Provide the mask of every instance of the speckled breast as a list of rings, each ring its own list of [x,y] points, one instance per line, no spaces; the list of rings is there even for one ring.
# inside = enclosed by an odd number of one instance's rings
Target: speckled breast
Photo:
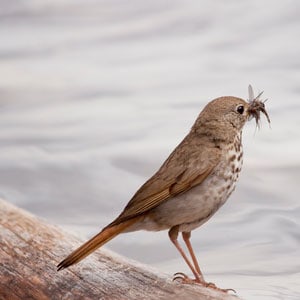
[[[243,150],[241,140],[241,136],[237,136],[233,144],[229,145],[228,148],[225,153],[224,166],[223,165],[224,171],[224,197],[227,199],[234,190],[241,171],[242,166],[243,162]]]

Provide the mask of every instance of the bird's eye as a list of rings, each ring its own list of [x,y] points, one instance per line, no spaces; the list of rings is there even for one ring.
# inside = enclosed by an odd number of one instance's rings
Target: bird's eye
[[[238,109],[236,109],[239,114],[243,114],[244,110],[244,106],[242,105],[240,105],[236,108]]]

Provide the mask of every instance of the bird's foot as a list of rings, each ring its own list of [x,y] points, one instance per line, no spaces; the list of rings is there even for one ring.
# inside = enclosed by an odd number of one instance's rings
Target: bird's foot
[[[222,292],[227,293],[231,291],[235,293],[237,292],[233,289],[222,289],[218,287],[213,283],[211,282],[207,282],[202,278],[201,277],[195,278],[194,279],[189,277],[185,274],[180,272],[176,273],[174,275],[173,281],[179,281],[184,284],[199,284],[205,287],[211,288]]]
[[[194,279],[189,277],[185,274],[181,272],[178,272],[174,274],[173,281],[178,281],[184,284],[201,284],[205,283],[204,279],[200,277]]]

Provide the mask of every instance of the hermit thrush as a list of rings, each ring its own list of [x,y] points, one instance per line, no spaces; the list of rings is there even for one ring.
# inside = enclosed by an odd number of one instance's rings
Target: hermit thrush
[[[190,279],[180,272],[183,282],[194,282],[208,286],[204,279],[190,242],[191,231],[204,223],[223,205],[235,188],[242,167],[243,155],[241,136],[243,127],[247,120],[254,116],[258,125],[260,117],[262,111],[270,121],[263,102],[259,100],[259,96],[254,98],[251,86],[249,86],[249,102],[239,98],[230,96],[218,98],[208,103],[196,120],[189,133],[175,149],[155,174],[136,192],[123,211],[113,222],[106,226],[103,230],[72,253],[58,265],[58,271],[78,262],[120,233],[141,230],[159,231],[168,229],[170,239],[178,250],[193,273],[195,279]],[[192,260],[190,260],[181,247],[177,240],[180,231]],[[215,289],[214,285],[209,285]]]

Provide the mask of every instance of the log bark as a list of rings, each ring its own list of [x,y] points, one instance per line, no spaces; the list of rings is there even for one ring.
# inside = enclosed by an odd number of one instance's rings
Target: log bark
[[[110,300],[119,299],[156,299],[224,299],[228,300],[233,299],[237,300],[237,297],[197,285],[185,285],[173,282],[171,276],[162,274],[148,267],[127,259],[101,248],[89,257],[82,263],[60,272],[56,272],[56,264],[83,242],[57,227],[46,223],[38,218],[0,199],[0,228],[1,232],[0,249],[0,299],[40,299],[105,299]]]

